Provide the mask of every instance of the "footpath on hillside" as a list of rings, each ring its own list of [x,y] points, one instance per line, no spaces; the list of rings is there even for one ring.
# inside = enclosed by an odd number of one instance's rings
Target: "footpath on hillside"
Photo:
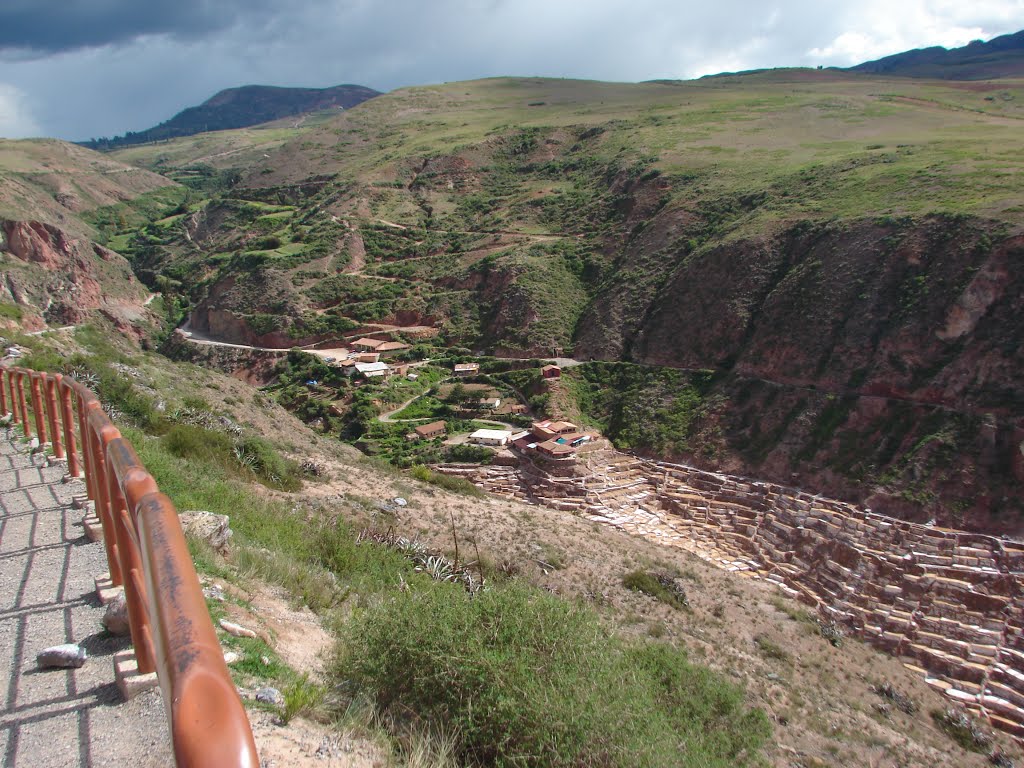
[[[64,768],[68,766],[131,766],[138,768],[173,765],[163,705],[158,690],[150,690],[125,703],[114,681],[112,654],[128,646],[128,639],[109,635],[100,623],[104,612],[95,591],[94,578],[108,570],[102,542],[89,542],[80,523],[84,512],[71,508],[72,495],[85,493],[81,482],[62,484],[63,466],[48,467],[40,454],[32,455],[15,430],[0,427],[0,684],[4,685],[0,721],[0,753],[5,768]],[[85,648],[89,658],[80,669],[39,670],[35,655],[46,647],[73,642]]]

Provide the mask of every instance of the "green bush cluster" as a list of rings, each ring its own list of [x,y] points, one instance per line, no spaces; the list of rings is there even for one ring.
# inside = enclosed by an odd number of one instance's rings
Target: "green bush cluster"
[[[716,434],[708,432],[706,420],[721,406],[720,397],[713,394],[714,375],[710,372],[691,372],[625,363],[606,363],[592,362],[571,369],[563,378],[583,414],[620,448],[650,449],[662,455],[670,455],[699,450],[714,451]]]
[[[650,573],[646,571],[637,570],[626,574],[623,578],[623,585],[629,589],[646,594],[676,609],[686,608],[688,604],[685,594],[682,589],[675,585],[674,580],[669,576]]]
[[[417,465],[411,468],[410,474],[416,479],[437,486],[446,490],[472,496],[484,496],[480,489],[464,478],[442,474],[422,465]]]
[[[691,665],[682,651],[664,644],[627,642],[604,630],[595,612],[514,582],[471,597],[458,585],[436,584],[402,593],[359,614],[347,626],[331,674],[353,700],[362,697],[373,700],[381,715],[401,722],[412,717],[455,739],[460,759],[468,764],[487,766],[603,766],[607,767],[682,766],[721,768],[754,764],[757,751],[771,732],[764,713],[745,708],[741,691],[711,671]]]
[[[217,465],[231,475],[246,479],[255,479],[267,486],[282,490],[294,491],[301,487],[301,471],[296,463],[281,456],[269,442],[262,438],[254,436],[233,437],[226,433],[186,424],[177,424],[170,427],[161,439],[169,452],[178,457]]]

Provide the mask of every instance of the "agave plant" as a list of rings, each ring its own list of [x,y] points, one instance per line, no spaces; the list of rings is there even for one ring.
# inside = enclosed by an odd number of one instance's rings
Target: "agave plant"
[[[255,470],[256,466],[256,457],[252,454],[247,452],[242,445],[235,445],[233,448],[233,454],[240,465],[251,470]]]
[[[65,368],[64,373],[76,381],[93,390],[98,386],[99,381],[97,376],[91,371],[83,366],[72,366]]]
[[[416,566],[416,570],[425,573],[435,580],[442,581],[455,581],[458,576],[453,566],[452,562],[441,556],[431,556],[421,565]]]

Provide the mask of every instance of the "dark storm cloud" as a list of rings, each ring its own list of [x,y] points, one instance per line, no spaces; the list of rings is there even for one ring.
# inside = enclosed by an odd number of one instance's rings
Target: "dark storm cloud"
[[[280,5],[268,2],[248,0],[155,0],[5,0],[0,7],[0,50],[44,54],[126,42],[142,36],[164,34],[185,39],[194,39],[211,35],[229,27],[242,15],[252,18]]]

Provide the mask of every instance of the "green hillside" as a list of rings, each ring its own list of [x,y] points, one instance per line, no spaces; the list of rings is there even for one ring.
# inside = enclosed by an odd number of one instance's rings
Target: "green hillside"
[[[158,221],[140,232],[112,232],[144,278],[193,306],[193,326],[228,341],[302,345],[370,323],[382,327],[434,326],[440,343],[511,356],[565,355],[718,372],[725,403],[745,392],[743,418],[725,425],[725,443],[665,434],[649,450],[782,479],[800,475],[824,490],[857,499],[890,499],[894,512],[1016,530],[1024,466],[1013,436],[1024,413],[1018,375],[1024,339],[1018,308],[1024,193],[1019,182],[1024,159],[1024,81],[934,82],[809,70],[778,70],[686,82],[623,84],[527,78],[504,78],[403,89],[259,146],[259,131],[225,132],[210,146],[198,138],[130,150],[133,162],[159,168],[191,188],[186,214]],[[936,408],[965,416],[952,452],[940,452],[922,469],[911,460]],[[877,438],[876,419],[886,424],[909,423],[878,456],[847,457],[849,444]],[[939,480],[961,461],[978,484],[950,489]],[[850,403],[840,414],[805,389]],[[886,409],[910,404],[910,416],[873,410],[880,401]],[[750,389],[746,381],[765,381],[784,392]]]

